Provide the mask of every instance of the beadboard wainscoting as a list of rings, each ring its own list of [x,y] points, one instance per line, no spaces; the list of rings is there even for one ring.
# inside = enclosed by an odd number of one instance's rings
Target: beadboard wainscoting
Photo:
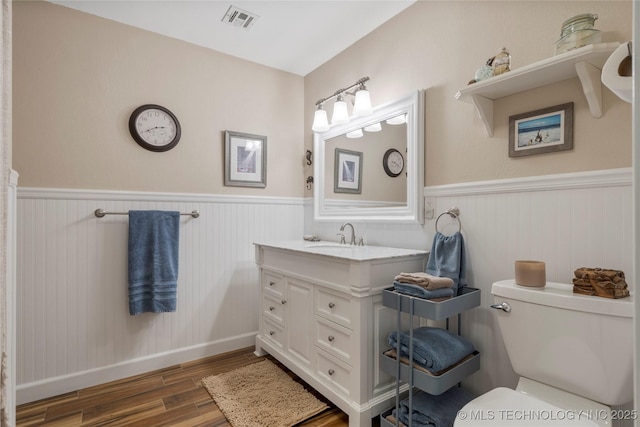
[[[255,197],[27,188],[18,188],[17,215],[17,400],[19,404],[170,365],[253,345],[258,326],[258,279],[253,242],[302,238],[304,211],[302,198]],[[201,211],[198,219],[182,215],[180,222],[178,304],[176,313],[129,315],[127,296],[127,254],[128,220],[127,215],[109,215],[98,219],[93,213],[98,207],[114,213],[132,210],[177,210],[182,212]]]

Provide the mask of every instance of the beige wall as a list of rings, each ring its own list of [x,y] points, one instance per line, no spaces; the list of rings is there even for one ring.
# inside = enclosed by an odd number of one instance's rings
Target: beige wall
[[[173,192],[284,196],[301,196],[303,192],[303,78],[176,40],[48,3],[47,2],[14,2],[13,39],[14,43],[13,166],[20,174],[20,186],[107,189]],[[267,189],[223,187],[224,130],[266,135],[268,139]],[[137,106],[156,102],[172,110],[179,118],[182,128],[182,137],[176,148],[164,153],[149,152],[137,145],[128,133],[128,117]]]
[[[44,2],[16,2],[14,9],[14,118],[13,166],[20,174],[20,186],[302,196],[305,176],[312,173],[312,166],[304,167],[304,148],[312,149],[311,123],[315,101],[365,75],[372,77],[368,85],[375,106],[422,88],[426,90],[425,185],[431,185],[631,166],[631,106],[604,89],[604,117],[591,118],[577,78],[496,101],[494,137],[488,138],[472,105],[454,100],[454,94],[472,78],[475,70],[504,44],[511,52],[514,69],[553,55],[553,46],[565,18],[588,11],[600,15],[596,25],[603,33],[604,41],[631,39],[631,1],[574,2],[478,1],[420,1],[304,78],[296,76],[172,39]],[[508,116],[570,101],[575,103],[574,151],[512,159],[507,156]],[[224,129],[267,135],[269,141],[267,188],[262,190],[223,186],[223,133]],[[143,103],[160,103],[178,114],[184,132],[177,148],[165,153],[151,153],[140,148],[129,136],[126,123],[132,110]]]
[[[513,69],[553,56],[554,48],[563,21],[577,14],[588,12],[600,15],[595,26],[603,32],[603,41],[625,41],[632,38],[631,1],[419,1],[337,56],[305,77],[305,143],[311,147],[312,135],[310,130],[314,106],[312,100],[319,99],[363,76],[372,78],[367,84],[374,105],[390,101],[418,89],[426,89],[425,102],[426,141],[425,152],[425,185],[434,185],[614,168],[631,166],[631,105],[620,100],[604,87],[604,116],[598,120],[591,117],[577,78],[505,98],[495,103],[493,138],[486,137],[480,119],[471,105],[454,99],[454,94],[473,78],[475,70],[504,46],[511,51]],[[574,150],[515,159],[508,158],[508,116],[571,101],[574,101]]]

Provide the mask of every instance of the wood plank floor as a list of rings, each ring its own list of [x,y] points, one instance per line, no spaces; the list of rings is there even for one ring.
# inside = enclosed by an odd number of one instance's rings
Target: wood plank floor
[[[68,427],[81,426],[104,426],[159,427],[165,426],[196,427],[231,426],[200,382],[203,377],[214,375],[254,363],[262,359],[253,355],[253,347],[247,348],[143,374],[22,405],[17,407],[17,427],[52,426]],[[299,425],[319,427],[348,427],[348,416],[327,401],[331,408]],[[318,398],[326,401],[323,397],[315,393]],[[296,376],[289,372],[292,377],[300,381]]]

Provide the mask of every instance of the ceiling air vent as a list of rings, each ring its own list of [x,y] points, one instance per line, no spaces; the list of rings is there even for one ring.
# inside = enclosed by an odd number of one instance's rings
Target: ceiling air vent
[[[222,21],[230,24],[236,27],[239,27],[248,30],[260,16],[257,15],[232,5],[230,6],[222,19]]]

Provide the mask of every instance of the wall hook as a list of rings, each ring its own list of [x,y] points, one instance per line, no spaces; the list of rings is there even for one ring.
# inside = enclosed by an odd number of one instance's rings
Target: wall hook
[[[311,190],[312,185],[314,181],[314,180],[313,176],[308,176],[306,179],[306,186],[307,190]]]
[[[312,154],[311,150],[306,150],[306,154],[305,156],[307,165],[311,165],[312,163]]]

